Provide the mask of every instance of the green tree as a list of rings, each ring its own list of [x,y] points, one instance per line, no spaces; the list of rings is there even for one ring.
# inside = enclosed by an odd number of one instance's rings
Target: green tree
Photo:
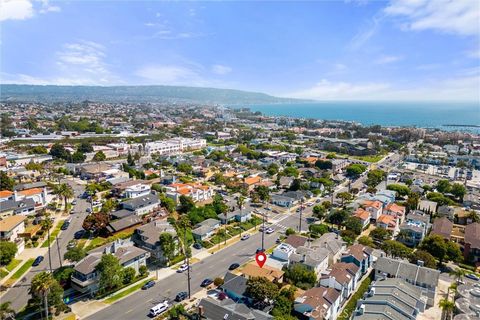
[[[448,241],[446,244],[447,248],[447,258],[449,261],[460,262],[463,260],[463,256],[459,246],[457,243]]]
[[[348,201],[352,200],[353,196],[348,192],[341,192],[337,194],[337,198],[341,199],[342,200],[341,204],[342,208],[347,200]]]
[[[432,268],[436,268],[437,263],[436,262],[435,257],[430,254],[429,252],[422,250],[417,250],[409,257],[409,261],[414,264],[417,264],[418,261],[423,261],[425,267]]]
[[[0,320],[11,320],[15,319],[15,310],[11,307],[11,303],[12,302],[8,301],[0,304]]]
[[[294,167],[287,167],[283,170],[282,174],[286,176],[293,177],[298,177],[299,175],[298,169],[297,169]]]
[[[333,166],[331,161],[319,160],[318,159],[315,163],[315,166],[322,170],[327,170],[332,169],[332,165]]]
[[[148,273],[148,268],[144,265],[143,265],[139,267],[139,273],[140,277],[145,277]]]
[[[361,233],[363,229],[363,225],[361,221],[357,218],[352,216],[348,218],[347,219],[344,224],[347,230],[350,230],[354,232],[357,236]]]
[[[381,246],[382,250],[388,255],[397,258],[406,258],[410,256],[412,251],[413,250],[409,248],[403,244],[394,240],[385,240]]]
[[[136,273],[135,269],[131,267],[126,267],[128,268],[123,269],[123,284],[127,285],[128,284],[132,283],[134,281],[136,274]]]
[[[268,187],[262,185],[260,186],[255,187],[255,191],[258,195],[260,200],[264,202],[268,202],[270,199],[270,191],[268,188]]]
[[[44,146],[35,146],[29,150],[28,153],[31,154],[47,154],[48,152],[47,148]]]
[[[76,151],[72,156],[72,162],[75,163],[81,163],[85,161],[86,160],[86,156],[80,151]]]
[[[438,259],[441,264],[447,257],[448,260],[447,253],[447,245],[444,239],[439,235],[428,235],[430,236],[425,237],[421,243],[420,242],[419,248],[430,253],[433,256]]]
[[[358,178],[361,174],[367,170],[367,168],[365,165],[359,164],[351,164],[346,167],[346,172],[348,176],[354,178]]]
[[[4,171],[0,171],[0,190],[6,190],[13,191],[13,190],[15,183],[14,179],[8,176],[8,174]]]
[[[362,236],[358,238],[358,243],[359,243],[366,246],[373,248],[377,247],[376,246],[371,237],[367,236]]]
[[[323,205],[315,205],[312,209],[313,215],[320,219],[324,218],[327,210],[326,209]]]
[[[181,195],[179,198],[180,205],[178,209],[179,212],[182,213],[187,213],[193,209],[194,207],[195,209],[195,204],[192,198],[184,195]]]
[[[246,295],[250,297],[254,300],[260,302],[268,301],[272,301],[276,297],[278,293],[278,287],[273,283],[264,277],[252,277],[247,280],[246,287],[247,285],[246,291]]]
[[[335,210],[334,212],[330,214],[327,218],[327,221],[333,224],[335,224],[339,226],[349,217],[349,215],[348,211],[344,210]]]
[[[184,163],[179,163],[177,167],[177,170],[186,174],[191,174],[193,170],[193,168],[190,164],[183,162]]]
[[[267,171],[267,173],[271,176],[272,176],[278,173],[279,171],[279,167],[276,163],[272,163],[268,166]]]
[[[86,250],[80,247],[77,246],[67,250],[64,255],[64,259],[67,260],[74,262],[77,262],[83,259],[86,255]]]
[[[65,183],[60,183],[62,184],[55,185],[53,188],[53,194],[63,198],[64,202],[64,212],[67,212],[67,209],[68,199],[74,197],[74,192],[72,188],[69,184]]]
[[[49,153],[52,157],[65,160],[70,160],[70,152],[67,150],[65,148],[62,144],[58,143],[55,143],[51,148]]]
[[[98,162],[106,160],[106,156],[103,151],[99,151],[94,155],[92,160]]]
[[[457,286],[461,282],[466,274],[466,273],[463,269],[459,268],[456,268],[450,272],[450,276],[451,276],[456,280]]]
[[[324,224],[310,224],[309,226],[309,230],[312,234],[321,235],[322,235],[328,232],[328,226]]]
[[[18,251],[17,246],[14,242],[6,241],[0,241],[0,265],[8,265],[14,258],[17,252]]]
[[[171,234],[167,232],[162,232],[159,237],[159,241],[160,247],[162,250],[163,255],[167,262],[168,263],[171,261],[175,254],[176,250],[176,243],[172,235],[173,234]]]
[[[131,167],[135,166],[135,162],[129,150],[127,157],[127,164],[130,168]]]
[[[287,236],[292,235],[296,233],[294,229],[292,228],[287,228],[285,232],[285,233]]]
[[[94,151],[94,149],[92,145],[89,143],[87,142],[83,142],[78,146],[77,151],[83,153],[90,153]]]
[[[160,194],[160,196],[161,206],[165,208],[169,213],[173,213],[174,212],[176,208],[176,204],[174,200],[173,199],[168,197],[163,194]]]
[[[43,271],[38,273],[32,278],[31,282],[30,291],[33,296],[39,299],[43,300],[46,316],[47,320],[48,318],[49,305],[51,308],[52,306],[59,307],[63,306],[63,290],[59,283],[54,279],[53,274]]]
[[[451,301],[447,299],[449,298],[445,298],[440,300],[438,305],[441,308],[445,315],[445,319],[447,320],[451,319],[453,313],[455,309],[455,303]]]
[[[450,192],[451,185],[450,184],[449,180],[439,180],[436,186],[437,191],[441,193],[446,193]]]
[[[216,277],[214,280],[214,284],[217,288],[218,287],[224,284],[224,279],[220,277]]]
[[[100,261],[96,268],[99,273],[100,277],[99,285],[102,292],[107,292],[116,289],[122,285],[123,281],[123,269],[120,263],[118,258],[111,254],[103,254]]]
[[[317,279],[316,275],[314,271],[309,269],[301,264],[295,264],[291,266],[284,269],[285,275],[284,273],[284,278],[287,282],[296,286],[304,290],[312,288],[316,283]]]
[[[389,184],[387,187],[388,191],[389,190],[395,191],[399,196],[406,196],[410,195],[410,190],[407,186],[399,184]]]
[[[103,231],[109,223],[110,221],[110,215],[106,213],[100,211],[98,212],[94,212],[88,215],[83,222],[82,227],[87,231],[94,232],[92,233],[97,233]]]
[[[464,185],[459,183],[455,183],[451,185],[450,191],[455,197],[461,201],[463,201],[463,197],[464,197],[467,191]]]
[[[366,185],[371,187],[375,187],[386,178],[386,172],[382,171],[384,170],[374,169],[374,170],[370,170],[367,175],[367,179],[365,183]]]

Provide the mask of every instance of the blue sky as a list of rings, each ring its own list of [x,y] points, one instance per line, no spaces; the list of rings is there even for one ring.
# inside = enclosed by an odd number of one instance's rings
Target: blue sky
[[[296,2],[170,2],[146,1],[74,1],[0,0],[1,40],[1,83],[108,85],[137,85],[156,84],[219,87],[265,92],[273,95],[328,100],[480,100],[480,2],[476,0],[342,1]]]

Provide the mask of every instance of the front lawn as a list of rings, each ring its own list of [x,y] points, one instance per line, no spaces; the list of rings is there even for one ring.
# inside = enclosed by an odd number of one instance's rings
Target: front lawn
[[[13,259],[5,268],[6,270],[10,272],[18,266],[22,261],[23,260]]]
[[[130,294],[139,289],[145,284],[152,279],[151,278],[143,281],[141,281],[137,284],[125,290],[106,299],[104,302],[109,304],[113,303],[122,298]]]
[[[32,265],[34,261],[33,257],[24,263],[10,278],[5,281],[4,285],[8,287],[12,286],[15,282],[19,279],[29,270]]]
[[[47,247],[49,246],[49,242],[52,243],[56,238],[59,233],[60,233],[63,222],[59,222],[55,228],[50,234],[50,238],[47,238],[47,240],[45,240],[41,246],[42,247]]]

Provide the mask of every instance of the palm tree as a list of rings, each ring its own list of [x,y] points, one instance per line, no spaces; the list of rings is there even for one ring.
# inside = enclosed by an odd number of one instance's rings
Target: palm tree
[[[74,196],[74,192],[71,186],[66,183],[61,183],[63,184],[60,184],[58,188],[59,188],[58,193],[64,200],[64,211],[67,212],[67,203],[69,198],[73,198]]]
[[[466,273],[463,269],[457,268],[457,269],[452,271],[448,274],[451,274],[449,275],[455,278],[457,285],[458,285],[465,275]]]
[[[237,204],[240,209],[241,216],[242,216],[243,210],[243,205],[245,202],[246,198],[242,195],[240,195],[237,199]],[[240,238],[242,235],[242,230],[240,226]],[[240,220],[241,222],[241,219]]]
[[[447,319],[447,320],[451,318],[451,315],[455,309],[455,305],[454,302],[448,300],[448,298],[444,298],[439,301],[439,307],[441,308],[445,315],[445,319]]]
[[[35,296],[40,297],[44,300],[44,304],[46,319],[49,319],[48,296],[50,289],[54,284],[55,280],[51,273],[41,272],[34,276],[31,282],[31,286],[30,290],[31,294]]]
[[[15,319],[15,312],[11,307],[11,303],[12,302],[8,301],[1,304],[0,305],[0,320],[11,320]]]

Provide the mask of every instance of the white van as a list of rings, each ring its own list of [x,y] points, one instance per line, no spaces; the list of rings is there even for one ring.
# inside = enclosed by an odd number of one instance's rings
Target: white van
[[[149,314],[150,316],[155,317],[161,314],[167,310],[169,308],[168,301],[164,301],[164,302],[157,305],[151,308]]]

